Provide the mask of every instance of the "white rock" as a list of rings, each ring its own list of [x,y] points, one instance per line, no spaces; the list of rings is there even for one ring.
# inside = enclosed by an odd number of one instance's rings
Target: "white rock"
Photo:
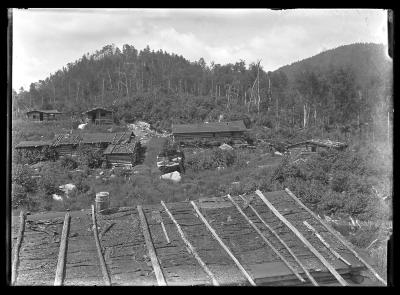
[[[275,151],[274,154],[277,155],[282,156],[283,154],[277,151]]]
[[[59,195],[55,194],[52,194],[53,201],[54,200],[59,201],[63,201],[63,197]]]
[[[67,195],[73,190],[77,187],[74,184],[70,183],[68,184],[67,184],[59,186],[59,189],[65,193]]]
[[[84,129],[85,127],[88,123],[83,123],[85,124],[80,124],[78,125],[78,129]]]
[[[161,179],[165,179],[170,180],[174,182],[180,182],[181,180],[181,176],[179,172],[175,171],[174,172],[165,174],[160,177]]]
[[[220,146],[219,147],[220,149],[225,150],[231,150],[234,148],[229,145],[224,143],[225,144],[223,144]]]

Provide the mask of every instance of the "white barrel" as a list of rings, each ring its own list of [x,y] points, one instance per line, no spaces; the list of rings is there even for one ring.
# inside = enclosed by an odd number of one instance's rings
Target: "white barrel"
[[[95,204],[96,202],[96,210],[97,212],[101,212],[109,208],[110,201],[109,200],[109,192],[100,192],[96,194]]]

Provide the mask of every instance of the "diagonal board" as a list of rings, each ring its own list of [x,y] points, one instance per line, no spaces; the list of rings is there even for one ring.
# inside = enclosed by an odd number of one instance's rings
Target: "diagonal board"
[[[219,284],[216,279],[215,277],[207,266],[202,260],[198,254],[195,249],[186,237],[180,226],[171,213],[164,202],[162,200],[161,203],[164,208],[171,219],[177,228],[178,231],[182,239],[189,249],[200,265],[203,269],[209,276],[211,279],[214,286],[219,286]]]
[[[260,190],[256,190],[256,193],[261,199],[275,215],[277,217],[288,227],[292,230],[292,231],[308,248],[323,264],[332,274],[339,282],[340,284],[344,286],[348,286],[348,284],[340,275],[330,263],[320,254],[302,234],[282,215],[280,213],[265,197]]]
[[[351,252],[364,264],[379,281],[385,285],[387,285],[387,282],[364,260],[353,248],[345,239],[343,236],[342,236],[330,226],[324,222],[313,212],[300,201],[288,188],[285,188],[285,190],[290,197],[294,200],[304,209],[309,213],[317,220],[332,234]]]
[[[153,267],[156,278],[159,286],[163,286],[167,285],[158,260],[154,247],[148,227],[148,226],[145,215],[143,211],[142,206],[138,205],[137,208],[139,214],[140,220],[142,226],[142,230],[145,240],[149,254]]]
[[[219,237],[215,231],[210,225],[198,208],[196,204],[192,201],[189,203],[191,203],[195,210],[198,216],[203,222],[208,229],[212,234],[215,239],[219,242],[221,246],[231,258],[235,263],[240,270],[250,283],[251,285],[256,286],[255,282],[254,281],[248,273],[243,267],[241,264],[232,253],[230,250],[223,242]]]
[[[63,226],[61,239],[57,264],[54,286],[59,286],[63,285],[65,274],[65,266],[66,260],[68,244],[68,237],[70,225],[70,222],[71,218],[69,213],[66,213]]]
[[[305,282],[305,281],[299,274],[283,256],[270,242],[251,220],[246,215],[239,206],[232,198],[229,194],[227,196],[228,198],[246,220],[261,237],[263,240],[273,251],[284,263],[295,275],[301,282]]]

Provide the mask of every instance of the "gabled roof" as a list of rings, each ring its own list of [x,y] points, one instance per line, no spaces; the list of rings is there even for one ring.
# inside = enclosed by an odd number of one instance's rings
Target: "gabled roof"
[[[285,148],[292,148],[303,145],[309,144],[318,146],[323,147],[329,148],[342,149],[348,146],[346,145],[348,144],[344,143],[335,141],[332,141],[328,139],[323,140],[317,139],[310,139],[312,140],[308,140],[301,142],[289,145]]]
[[[49,114],[62,114],[62,112],[57,111],[59,110],[53,109],[55,110],[32,110],[25,113],[29,114],[27,113],[37,112]]]
[[[133,154],[134,150],[135,152],[136,142],[131,142],[133,143],[117,144],[111,144],[107,147],[103,153],[104,154]]]
[[[99,110],[101,110],[107,112],[113,112],[112,110],[101,107],[97,107],[90,109],[82,113],[85,114]]]
[[[194,133],[215,132],[222,132],[241,131],[245,131],[247,130],[242,120],[238,121],[224,122],[215,122],[195,124],[182,124],[172,125],[172,134],[190,133]]]
[[[15,148],[21,148],[36,147],[40,147],[47,146],[51,145],[51,141],[22,141],[16,145]]]

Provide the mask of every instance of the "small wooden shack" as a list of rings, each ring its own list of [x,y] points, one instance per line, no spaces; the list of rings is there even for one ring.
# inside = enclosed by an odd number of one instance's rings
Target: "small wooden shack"
[[[26,112],[27,117],[29,120],[36,121],[53,121],[57,120],[61,117],[62,113],[57,110],[33,110]]]
[[[244,136],[244,132],[247,130],[242,120],[238,121],[224,122],[215,122],[196,124],[180,124],[172,125],[172,133],[176,142],[178,142],[202,139],[210,140],[210,141],[218,139],[228,138],[231,140],[241,140]]]
[[[139,158],[140,149],[141,145],[139,140],[134,142],[114,144],[110,144],[103,153],[109,166],[110,164],[113,168],[118,167],[132,168],[137,162]]]
[[[342,150],[346,148],[347,144],[340,142],[339,142],[328,140],[310,139],[312,140],[308,140],[301,142],[297,143],[286,146],[286,149],[290,151],[291,150],[299,150],[313,152],[317,152],[321,150],[322,149],[331,149]]]
[[[76,154],[76,150],[81,140],[81,138],[79,134],[71,134],[67,133],[69,134],[60,134],[56,135],[54,140],[52,144],[52,146],[57,152],[60,156],[72,156]]]
[[[113,122],[113,111],[102,107],[97,107],[84,112],[85,116],[86,114],[87,121],[88,121],[94,124],[112,124]]]

